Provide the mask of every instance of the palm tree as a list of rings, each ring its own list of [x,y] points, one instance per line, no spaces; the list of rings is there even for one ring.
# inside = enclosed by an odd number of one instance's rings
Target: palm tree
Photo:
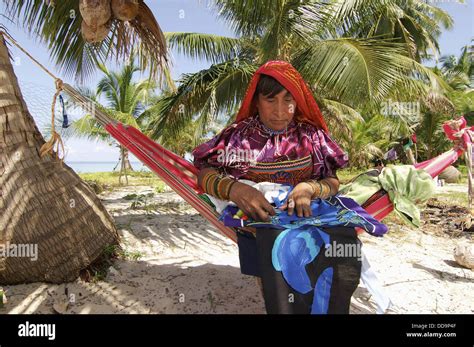
[[[382,148],[387,146],[388,138],[384,136],[385,132],[381,128],[381,124],[385,122],[386,119],[381,117],[373,117],[367,121],[355,121],[350,123],[351,130],[350,145],[343,146],[348,149],[348,153],[350,160],[350,168],[366,168],[370,166],[370,162],[374,159],[381,158],[384,152],[383,152]]]
[[[95,106],[106,112],[111,118],[136,128],[143,128],[144,123],[141,116],[150,93],[156,87],[149,79],[137,82],[133,80],[135,73],[140,70],[135,64],[135,56],[133,53],[127,62],[119,72],[111,72],[104,65],[100,64],[99,68],[105,76],[98,82],[95,94],[88,90],[79,88],[84,96],[95,102]],[[96,121],[92,115],[87,114],[72,123],[71,131],[73,136],[84,137],[91,139],[106,141],[111,142],[112,138],[100,124]],[[119,163],[121,164],[120,169],[119,182],[123,174],[127,183],[128,183],[127,171],[134,171],[129,160],[129,153],[127,148],[119,145],[120,153]],[[104,108],[98,101],[103,94],[107,103]]]
[[[435,68],[434,71],[443,77],[452,89],[451,93],[448,93],[448,97],[453,103],[457,113],[463,114],[470,118],[474,116],[474,45],[467,45],[462,48],[460,56],[458,58],[454,55],[444,56],[440,58],[441,68]]]
[[[37,246],[37,261],[32,261],[27,257],[0,257],[0,284],[44,281],[57,283],[74,280],[80,271],[98,258],[109,245],[118,244],[119,237],[112,219],[92,190],[65,164],[50,156],[40,157],[39,150],[45,142],[27,108],[14,73],[4,36],[0,34],[0,103],[1,107],[0,124],[1,139],[0,182],[1,191],[0,204],[0,244],[7,246]],[[166,63],[166,46],[160,29],[150,10],[143,1],[139,1],[139,14],[132,20],[126,23],[112,17],[107,24],[111,26],[108,36],[101,42],[93,44],[85,42],[81,34],[81,18],[79,14],[79,1],[73,0],[54,1],[34,0],[5,1],[8,11],[6,15],[10,18],[17,18],[26,30],[38,37],[49,47],[52,58],[67,77],[76,76],[80,81],[90,76],[97,63],[113,57],[119,60],[127,56],[134,47],[138,48],[141,67],[147,67],[153,75],[157,74]],[[7,29],[0,25],[0,32]]]
[[[452,28],[453,20],[446,12],[426,1],[418,0],[372,1],[349,1],[339,0],[335,2],[336,15],[343,23],[343,35],[351,37],[377,37],[392,38],[405,45],[410,56],[419,62],[423,59],[439,54],[439,46],[437,41],[441,32],[440,24],[446,29]]]
[[[139,8],[136,17],[129,21],[123,21],[116,18],[112,14],[107,23],[110,27],[107,36],[100,42],[90,43],[85,40],[81,31],[82,16],[79,7],[80,3],[89,1],[83,0],[49,0],[21,0],[15,1],[3,0],[7,9],[6,14],[11,18],[19,18],[18,24],[22,25],[27,31],[40,39],[50,50],[52,59],[67,78],[77,78],[81,83],[95,71],[98,62],[103,63],[109,59],[115,58],[117,62],[128,57],[132,49],[137,48],[141,69],[149,68],[152,76],[156,76],[167,65],[166,44],[163,34],[152,12],[143,0],[133,0],[128,2],[139,2]],[[110,0],[100,0],[95,3],[108,2]]]
[[[432,94],[433,99],[425,106],[429,106],[424,109],[420,125],[417,130],[418,137],[421,141],[419,148],[420,154],[425,159],[429,159],[436,155],[440,154],[451,146],[450,142],[446,138],[441,128],[442,123],[455,115],[464,115],[468,121],[469,125],[474,124],[474,93],[472,77],[473,75],[473,47],[468,45],[462,48],[459,58],[453,55],[440,57],[441,67],[436,67],[432,70],[444,79],[451,89],[443,96]],[[447,106],[446,100],[451,104]]]
[[[74,280],[81,269],[85,268],[101,255],[106,246],[118,243],[118,235],[112,219],[94,193],[71,168],[50,156],[40,157],[39,150],[45,142],[26,106],[11,64],[3,36],[0,36],[0,103],[2,111],[0,118],[0,130],[3,135],[0,140],[1,162],[0,184],[2,191],[0,202],[0,243],[7,247],[29,247],[33,250],[37,247],[37,261],[32,261],[27,257],[0,257],[0,283],[17,283],[43,281],[59,283]]]
[[[398,96],[404,91],[404,95],[427,95],[427,85],[436,90],[446,87],[441,78],[412,58],[406,44],[392,37],[382,38],[368,35],[364,38],[359,37],[363,29],[357,18],[364,13],[367,4],[381,12],[387,4],[395,7],[400,1],[396,0],[340,1],[278,1],[264,0],[256,2],[245,0],[226,1],[217,0],[216,4],[219,15],[230,24],[237,37],[231,37],[194,33],[164,33],[169,45],[187,56],[205,59],[213,63],[209,68],[181,77],[177,91],[164,96],[156,106],[146,111],[155,118],[150,124],[150,132],[154,138],[161,139],[165,128],[172,128],[175,136],[191,119],[197,121],[201,132],[196,134],[199,138],[206,130],[204,125],[222,114],[227,114],[231,120],[235,115],[249,81],[256,68],[269,59],[284,59],[290,61],[301,73],[311,87],[325,115],[337,116],[335,123],[355,117],[360,120],[359,110],[366,108],[378,108],[381,102],[389,97]],[[351,31],[358,35],[349,36]]]
[[[196,128],[196,123],[190,121],[186,126],[176,137],[168,136],[163,136],[163,140],[161,143],[164,147],[172,151],[178,155],[184,157],[186,153],[190,153],[196,146],[195,136]]]
[[[461,54],[458,59],[453,55],[445,56],[441,57],[440,61],[442,65],[441,69],[444,73],[455,72],[463,73],[471,79],[474,77],[474,66],[473,62],[474,54],[474,45],[465,45],[461,50]],[[470,86],[472,89],[472,80],[470,82]]]
[[[443,123],[452,118],[441,112],[434,112],[427,110],[423,115],[421,124],[417,132],[417,137],[422,141],[417,141],[421,144],[418,147],[420,156],[424,159],[429,159],[444,152],[452,145],[444,134],[441,126]]]

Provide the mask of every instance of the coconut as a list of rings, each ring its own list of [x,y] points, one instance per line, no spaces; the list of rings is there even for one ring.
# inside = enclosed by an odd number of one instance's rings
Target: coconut
[[[106,38],[108,34],[110,29],[110,25],[109,23],[99,26],[95,28],[88,26],[86,22],[82,20],[81,29],[82,35],[85,41],[89,42],[90,43],[95,43],[100,42]]]
[[[89,27],[96,28],[104,25],[108,22],[111,17],[110,0],[80,0],[79,5],[79,9],[83,20]]]
[[[454,257],[457,263],[467,268],[474,270],[474,244],[471,243],[467,241],[463,242],[459,242],[456,246],[454,252]]]
[[[115,18],[116,18],[122,21],[130,21],[134,19],[137,15],[139,10],[139,0],[111,0],[111,7]]]

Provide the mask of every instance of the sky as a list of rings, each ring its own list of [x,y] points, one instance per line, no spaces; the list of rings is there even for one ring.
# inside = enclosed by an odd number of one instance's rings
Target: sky
[[[209,0],[147,0],[146,2],[151,9],[164,32],[197,32],[215,34],[226,36],[234,36],[228,25],[219,19]],[[44,128],[49,121],[52,98],[55,90],[53,80],[35,65],[21,52],[12,45],[11,50],[14,68],[27,104],[40,129]],[[456,0],[430,0],[435,4],[449,13],[454,21],[454,28],[450,31],[444,30],[439,40],[442,55],[459,55],[461,48],[470,42],[474,36],[474,9],[473,0],[465,0],[463,4]],[[65,140],[66,150],[66,162],[89,161],[117,161],[119,154],[117,148],[105,143],[82,139],[69,138]],[[0,16],[0,23],[4,24],[15,39],[40,62],[67,83],[74,84],[70,79],[66,79],[50,60],[47,48],[36,39],[27,35],[24,30]],[[172,70],[172,75],[175,80],[183,73],[195,72],[208,67],[209,62],[190,59],[171,51],[173,65]],[[95,86],[100,77],[99,72],[86,82],[88,86]],[[0,14],[4,14],[4,5],[0,4]],[[435,61],[425,63],[429,66],[433,66]],[[111,63],[108,67],[114,70],[115,64]],[[75,117],[77,112],[73,109],[71,117]],[[132,157],[131,161],[138,161]]]

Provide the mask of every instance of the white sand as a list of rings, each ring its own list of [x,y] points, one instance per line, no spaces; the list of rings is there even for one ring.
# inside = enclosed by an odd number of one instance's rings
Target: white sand
[[[115,218],[122,240],[122,247],[132,255],[125,260],[117,260],[109,272],[105,281],[85,282],[79,279],[72,283],[54,285],[42,283],[8,286],[4,286],[8,302],[0,313],[240,313],[265,313],[263,301],[254,278],[240,274],[237,246],[214,229],[174,192],[156,194],[148,203],[159,204],[159,208],[148,211],[141,209],[131,209],[131,201],[122,198],[129,193],[145,194],[154,191],[149,187],[126,187],[101,195],[104,205]],[[432,233],[433,228],[423,227],[418,230],[411,230],[406,227],[389,224],[390,233],[381,239],[362,234],[364,249],[383,286],[395,305],[390,313],[474,313],[474,271],[459,267],[454,261],[452,249],[456,240],[442,233]],[[353,298],[351,313],[375,313],[375,304],[365,288],[359,286]],[[133,253],[142,255],[139,260],[133,260]]]

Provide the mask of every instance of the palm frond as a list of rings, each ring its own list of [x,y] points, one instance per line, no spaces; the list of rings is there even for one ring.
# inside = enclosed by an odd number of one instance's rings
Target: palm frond
[[[406,52],[403,46],[389,41],[369,39],[365,40],[347,39],[338,39],[315,42],[312,47],[303,50],[294,58],[293,63],[302,74],[306,81],[325,97],[342,102],[353,107],[363,104],[371,99],[378,103],[387,95],[397,80],[402,78],[407,69],[405,60],[403,59]]]
[[[242,41],[237,38],[226,37],[212,34],[191,33],[181,32],[169,32],[164,34],[170,48],[176,49],[177,53],[182,54],[193,59],[205,59],[213,63],[225,61],[233,59],[240,53],[241,49]]]
[[[165,129],[167,129],[167,134],[173,136],[178,134],[185,125],[196,117],[206,112],[210,104],[210,98],[215,97],[216,114],[224,113],[230,116],[236,105],[241,102],[248,83],[251,77],[258,67],[245,61],[235,59],[222,63],[213,65],[209,68],[192,74],[185,74],[180,81],[180,85],[176,93],[165,95],[158,101],[156,105],[148,109],[145,113],[152,121],[150,122],[148,132],[151,137],[157,139],[161,136]]]
[[[139,51],[140,66],[144,69],[149,68],[153,76],[158,75],[160,67],[167,64],[166,51],[166,41],[151,11],[142,0],[140,4],[140,10],[138,16],[127,24],[115,19],[111,19],[111,29],[108,37],[99,44],[90,44],[85,42],[81,34],[81,18],[79,10],[79,2],[75,0],[68,0],[49,2],[42,0],[29,0],[9,1],[5,0],[8,15],[14,18],[19,18],[19,23],[31,33],[38,37],[40,41],[48,46],[52,58],[67,77],[75,77],[77,82],[82,82],[91,76],[95,70],[97,62],[103,62],[112,56],[118,61],[129,55],[130,51],[137,47]]]
[[[87,114],[72,123],[70,129],[74,137],[87,139],[89,140],[104,141],[109,141],[110,136],[104,128],[96,120],[91,114]]]
[[[283,0],[262,0],[258,1],[248,0],[234,0],[230,1],[224,0],[215,0],[215,5],[219,16],[229,23],[232,29],[239,35],[252,37],[261,35],[265,30],[267,24],[271,19],[271,14],[278,12],[281,7]]]

